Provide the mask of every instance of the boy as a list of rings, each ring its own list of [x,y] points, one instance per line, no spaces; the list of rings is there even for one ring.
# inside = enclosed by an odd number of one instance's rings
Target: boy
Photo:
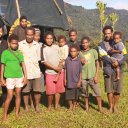
[[[65,78],[66,94],[66,100],[68,100],[69,105],[69,109],[72,110],[76,108],[77,106],[77,102],[79,95],[79,91],[78,87],[79,89],[81,85],[82,71],[82,67],[80,59],[78,56],[79,54],[79,47],[75,46],[77,45],[74,45],[70,46],[70,51],[69,49],[70,55],[66,60],[65,63]]]
[[[89,95],[88,90],[88,86],[89,84],[94,93],[96,97],[98,104],[99,111],[102,112],[101,93],[100,88],[98,84],[98,77],[99,69],[98,54],[96,50],[90,48],[90,38],[88,37],[83,37],[81,41],[82,49],[83,49],[80,54],[82,65],[83,65],[82,70],[82,91],[85,98],[85,107],[87,112],[89,110],[89,106],[88,97]]]
[[[7,114],[9,106],[13,96],[13,92],[15,88],[16,98],[16,117],[18,117],[19,113],[21,97],[20,95],[21,93],[21,88],[27,83],[26,70],[23,58],[23,55],[17,50],[18,46],[18,37],[15,35],[11,35],[8,40],[9,42],[9,48],[2,53],[1,60],[1,79],[2,85],[6,86],[7,88],[7,97],[4,106],[4,115],[3,120],[6,121],[7,119]],[[24,77],[23,75],[24,72]],[[23,69],[23,73],[22,71]]]
[[[124,56],[124,54],[126,54],[127,53],[123,43],[122,42],[122,36],[121,32],[114,32],[113,36],[114,42],[113,48],[109,46],[108,47],[108,52],[111,56],[111,59],[113,63],[117,63],[117,61],[119,61],[123,60]],[[119,64],[116,68],[115,66],[116,70],[116,76],[115,81],[119,80],[120,78],[120,69]]]
[[[69,54],[69,48],[67,44],[66,37],[62,35],[61,34],[58,38],[58,42],[59,50],[60,61],[59,65],[62,69],[65,63],[65,61]],[[58,74],[54,81],[55,82],[58,80],[60,73],[58,73]]]
[[[75,45],[79,47],[81,50],[80,42],[78,40],[78,34],[77,30],[73,29],[72,28],[69,32],[69,39],[68,44],[69,48],[71,45]]]

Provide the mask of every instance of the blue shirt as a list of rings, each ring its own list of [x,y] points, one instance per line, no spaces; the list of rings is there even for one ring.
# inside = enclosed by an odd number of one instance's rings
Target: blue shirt
[[[67,87],[70,88],[77,88],[77,85],[79,81],[80,75],[81,72],[82,74],[82,65],[79,57],[73,60],[71,57],[68,57],[65,62],[66,75],[67,83]]]

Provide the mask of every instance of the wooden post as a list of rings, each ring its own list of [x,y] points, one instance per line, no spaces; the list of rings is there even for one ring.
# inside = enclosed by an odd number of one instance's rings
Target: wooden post
[[[61,15],[63,14],[63,12],[56,0],[53,0],[54,3],[58,10]]]
[[[21,16],[19,4],[19,1],[17,0],[15,0],[16,4],[17,11],[18,17],[19,19]]]

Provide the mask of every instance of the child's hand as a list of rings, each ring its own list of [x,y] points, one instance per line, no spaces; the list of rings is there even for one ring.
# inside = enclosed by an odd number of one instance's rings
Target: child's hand
[[[22,82],[25,86],[28,82],[28,81],[26,77],[24,77]]]
[[[59,72],[63,69],[60,67],[59,67],[55,68],[56,73],[57,72]]]
[[[82,65],[86,64],[86,62],[85,58],[81,58],[81,61]]]
[[[95,76],[94,78],[94,82],[96,85],[99,81],[97,76]]]
[[[64,81],[64,85],[66,88],[67,84],[67,80]]]
[[[1,86],[6,86],[6,80],[3,78],[1,78]]]
[[[81,82],[78,82],[77,87],[78,88],[82,87],[81,86]]]

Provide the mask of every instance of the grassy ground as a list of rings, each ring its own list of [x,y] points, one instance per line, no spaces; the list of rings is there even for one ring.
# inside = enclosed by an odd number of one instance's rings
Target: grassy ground
[[[107,112],[108,106],[106,95],[104,92],[103,78],[101,72],[100,81],[100,85],[102,90],[103,106],[105,112],[106,113],[102,114],[97,111],[97,107],[95,99],[91,96],[90,101],[90,109],[88,113],[87,113],[80,107],[75,111],[72,112],[68,111],[67,110],[65,106],[61,106],[59,109],[59,111],[55,111],[53,108],[51,112],[47,112],[47,108],[46,107],[47,103],[46,102],[46,98],[44,94],[43,96],[40,107],[42,108],[42,113],[40,114],[35,113],[35,111],[34,110],[30,110],[27,114],[24,110],[22,106],[21,109],[21,115],[19,119],[17,120],[15,119],[14,102],[12,102],[10,109],[9,117],[7,122],[5,123],[0,122],[0,128],[104,128],[128,128],[128,80],[127,73],[124,73],[124,87],[119,104],[119,113],[117,114],[110,114]],[[0,111],[0,117],[2,117],[3,109],[1,106]],[[83,99],[81,99],[81,106],[83,103]]]

